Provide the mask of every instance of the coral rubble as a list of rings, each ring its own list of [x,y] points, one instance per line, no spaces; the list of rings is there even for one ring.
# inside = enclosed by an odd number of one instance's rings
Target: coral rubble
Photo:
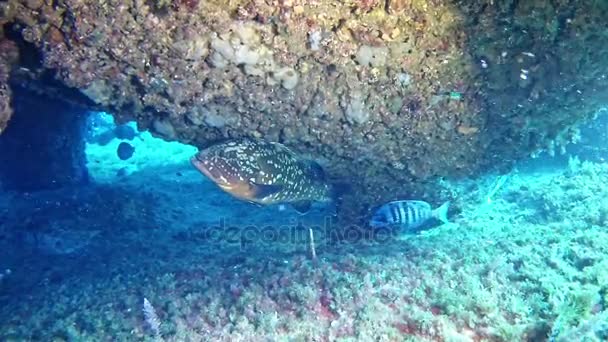
[[[84,94],[91,101],[79,100],[87,105],[105,108],[122,121],[131,120],[165,138],[204,147],[220,139],[247,136],[279,141],[322,162],[332,177],[352,182],[357,199],[345,197],[343,217],[360,217],[366,208],[398,196],[422,194],[426,180],[436,176],[471,174],[494,165],[508,165],[523,156],[568,140],[573,134],[569,128],[595,113],[608,90],[605,80],[608,37],[597,32],[606,29],[607,4],[599,1],[537,1],[407,0],[373,1],[273,0],[201,1],[88,0],[30,1],[9,0],[0,4],[1,22],[16,35],[17,46],[31,46],[42,54],[42,69],[51,71],[55,80]],[[8,116],[5,63],[0,57],[0,125]]]

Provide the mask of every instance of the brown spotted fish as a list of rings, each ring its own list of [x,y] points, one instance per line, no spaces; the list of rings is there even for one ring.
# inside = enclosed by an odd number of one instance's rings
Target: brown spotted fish
[[[312,202],[326,202],[331,201],[331,187],[326,180],[323,170],[316,162],[300,158],[292,151],[285,146],[278,143],[245,139],[227,142],[215,145],[201,151],[191,158],[192,164],[202,173],[214,182],[223,190],[239,199],[264,205],[289,203],[301,213],[307,212],[310,208]]]

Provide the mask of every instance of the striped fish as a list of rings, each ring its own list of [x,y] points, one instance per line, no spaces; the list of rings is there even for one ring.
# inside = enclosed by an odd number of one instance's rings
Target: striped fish
[[[434,210],[429,203],[423,201],[411,200],[400,200],[390,202],[383,205],[375,212],[370,222],[370,226],[375,229],[392,227],[401,229],[405,231],[412,231],[421,226],[433,218],[445,223],[449,222],[447,218],[447,214],[449,206],[449,201]]]

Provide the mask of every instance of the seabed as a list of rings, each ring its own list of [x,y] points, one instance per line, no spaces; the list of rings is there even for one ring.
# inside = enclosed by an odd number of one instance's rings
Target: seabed
[[[571,158],[542,169],[528,163],[507,174],[490,174],[474,179],[438,182],[442,196],[456,198],[450,224],[430,227],[416,235],[374,236],[363,241],[339,240],[332,236],[331,208],[318,208],[303,217],[288,207],[261,207],[239,202],[219,190],[187,163],[195,147],[161,141],[144,132],[129,141],[136,149],[132,158],[122,161],[116,156],[117,138],[102,146],[90,142],[87,147],[88,168],[92,181],[89,186],[28,194],[4,193],[0,197],[0,266],[4,271],[0,281],[0,340],[7,341],[604,341],[608,340],[608,199],[608,163]],[[144,297],[150,304],[144,311]],[[314,242],[315,259],[310,251]]]

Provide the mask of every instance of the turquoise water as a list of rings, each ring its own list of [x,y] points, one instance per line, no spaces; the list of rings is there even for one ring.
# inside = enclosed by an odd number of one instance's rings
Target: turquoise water
[[[101,134],[115,129],[111,117],[94,113],[86,148],[90,185],[27,193],[4,191],[0,197],[0,248],[0,341],[15,341],[479,341],[608,341],[608,198],[607,130],[605,117],[581,129],[580,144],[567,147],[564,155],[543,155],[522,162],[508,174],[492,173],[475,179],[437,181],[437,191],[445,198],[456,198],[455,206],[461,209],[448,224],[433,225],[418,233],[348,243],[331,239],[333,207],[316,207],[308,215],[300,215],[291,208],[277,205],[262,207],[241,202],[221,191],[190,165],[189,158],[197,151],[195,147],[157,139],[145,131],[126,138],[100,138]],[[116,151],[122,141],[134,146],[133,156],[121,161]]]

